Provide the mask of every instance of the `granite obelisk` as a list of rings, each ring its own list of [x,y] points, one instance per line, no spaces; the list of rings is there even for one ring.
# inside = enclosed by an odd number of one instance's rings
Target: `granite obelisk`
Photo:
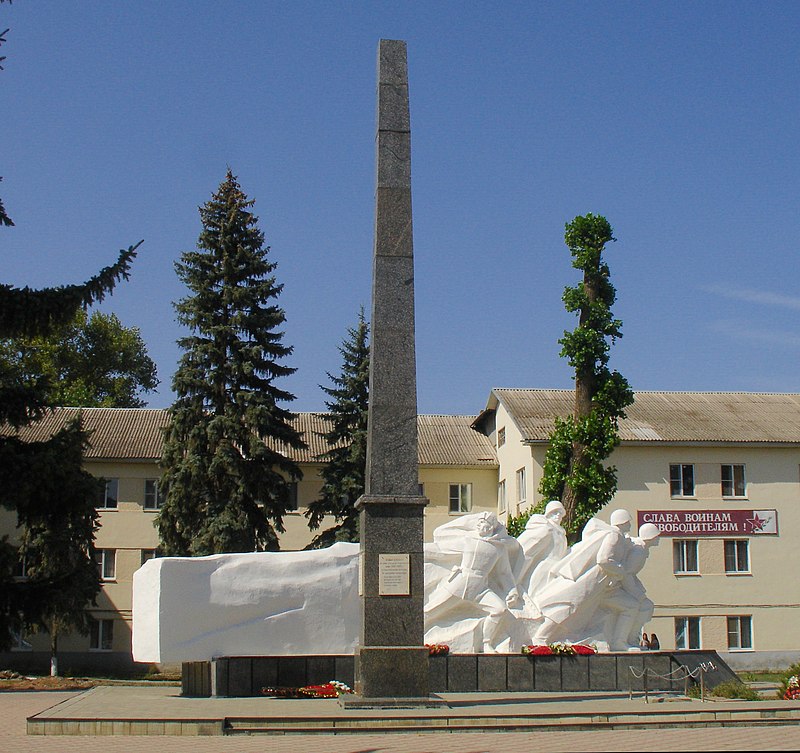
[[[372,298],[369,414],[365,494],[359,499],[361,548],[362,626],[360,646],[356,656],[356,693],[363,698],[421,698],[429,696],[428,653],[424,646],[423,587],[423,513],[427,500],[419,494],[418,469],[413,247],[412,234],[410,152],[411,144],[406,46],[404,41],[380,40],[378,52],[376,163],[377,176]]]

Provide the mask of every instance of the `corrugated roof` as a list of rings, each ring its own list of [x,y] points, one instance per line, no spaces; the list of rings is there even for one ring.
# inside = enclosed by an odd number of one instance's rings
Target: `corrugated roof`
[[[84,427],[91,432],[90,447],[86,455],[88,459],[159,460],[162,448],[162,429],[167,425],[168,415],[165,409],[82,408]],[[418,417],[419,435],[419,463],[426,465],[497,467],[497,462],[492,444],[487,437],[471,428],[474,416],[446,416],[422,415]],[[324,414],[312,413],[298,413],[295,422],[296,428],[303,433],[308,449],[295,451],[285,447],[280,449],[297,462],[312,463],[328,448],[320,435],[329,428]],[[57,408],[36,423],[21,430],[18,435],[26,441],[45,440],[79,413],[78,408]]]
[[[800,443],[800,393],[659,392],[636,392],[634,404],[626,410],[627,418],[620,422],[621,441],[636,442],[778,443]],[[574,403],[574,390],[518,389],[492,389],[492,394],[504,405],[521,431],[525,441],[536,442],[546,441],[553,428],[555,417],[571,415]]]
[[[431,415],[419,415],[418,421],[419,463],[426,465],[453,465],[487,467],[498,467],[494,445],[487,436],[471,428],[475,416]]]
[[[135,460],[160,459],[162,446],[162,430],[167,424],[167,414],[164,409],[58,408],[43,417],[40,421],[22,428],[17,434],[25,441],[41,441],[47,439],[82,411],[84,428],[91,432],[90,445],[85,457],[92,459],[111,459],[122,458]]]

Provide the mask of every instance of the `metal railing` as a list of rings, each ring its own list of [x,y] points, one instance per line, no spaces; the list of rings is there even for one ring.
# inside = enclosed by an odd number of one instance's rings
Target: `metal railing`
[[[684,694],[688,696],[690,681],[699,677],[701,703],[705,701],[705,692],[706,688],[705,677],[706,672],[717,670],[716,666],[712,661],[700,663],[698,667],[691,671],[687,665],[682,664],[670,672],[665,674],[656,673],[648,667],[644,667],[640,673],[635,667],[629,665],[631,676],[629,680],[629,699],[633,699],[633,679],[641,679],[645,702],[649,704],[649,685],[648,678],[654,678],[666,680],[672,682],[684,680]]]

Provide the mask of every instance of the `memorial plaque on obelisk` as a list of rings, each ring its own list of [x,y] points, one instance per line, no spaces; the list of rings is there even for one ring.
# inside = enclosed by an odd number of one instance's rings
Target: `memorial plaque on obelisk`
[[[356,655],[356,692],[362,699],[428,697],[428,652],[424,647],[423,587],[423,513],[427,500],[419,494],[418,472],[414,292],[410,159],[411,149],[406,45],[404,41],[380,40],[378,54],[377,132],[376,139],[377,176],[372,300],[368,444],[365,494],[359,499],[361,548],[362,626],[360,645]]]

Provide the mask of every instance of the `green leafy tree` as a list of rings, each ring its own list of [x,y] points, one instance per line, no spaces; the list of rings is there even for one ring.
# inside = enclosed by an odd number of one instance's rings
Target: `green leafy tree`
[[[0,341],[0,360],[9,372],[17,370],[19,383],[34,384],[43,379],[48,386],[48,399],[50,403],[62,406],[97,407],[142,407],[147,403],[138,396],[139,391],[150,392],[157,388],[156,366],[148,356],[146,347],[138,329],[124,327],[116,315],[94,312],[90,318],[85,310],[79,310],[71,321],[57,328],[45,337],[7,339]]]
[[[339,349],[343,359],[340,376],[328,375],[333,387],[321,387],[331,400],[325,402],[329,412],[324,417],[331,427],[323,435],[329,449],[319,458],[325,463],[321,472],[323,483],[319,498],[310,504],[306,513],[311,530],[319,529],[324,516],[332,516],[337,524],[316,536],[307,548],[322,548],[339,541],[359,541],[358,517],[354,502],[364,493],[365,479],[369,384],[369,326],[361,309],[357,326],[348,330],[348,336]]]
[[[616,291],[609,278],[609,268],[602,256],[606,244],[614,240],[611,226],[605,217],[589,214],[576,218],[566,225],[565,240],[572,256],[572,266],[583,272],[583,281],[576,286],[566,288],[562,299],[568,312],[578,314],[578,327],[560,338],[561,354],[575,371],[575,403],[573,415],[557,420],[550,440],[539,490],[545,500],[560,499],[566,510],[564,528],[574,536],[580,532],[587,521],[610,501],[616,491],[616,468],[604,463],[619,443],[618,421],[625,416],[625,408],[633,403],[633,393],[626,379],[608,367],[610,345],[621,336],[621,321],[613,317],[611,308],[616,298]]]
[[[184,352],[172,384],[177,397],[169,411],[170,423],[165,433],[162,486],[166,496],[157,522],[164,550],[169,554],[190,555],[275,549],[290,497],[290,482],[302,477],[297,464],[289,458],[289,450],[306,446],[293,424],[294,414],[279,405],[294,399],[293,395],[277,387],[275,381],[296,371],[280,362],[292,353],[292,347],[282,344],[285,315],[275,302],[284,286],[277,283],[257,217],[250,210],[254,203],[244,194],[230,169],[218,190],[200,210],[203,227],[195,251],[185,252],[175,268],[191,294],[176,304],[179,321],[193,332],[178,342]]]

